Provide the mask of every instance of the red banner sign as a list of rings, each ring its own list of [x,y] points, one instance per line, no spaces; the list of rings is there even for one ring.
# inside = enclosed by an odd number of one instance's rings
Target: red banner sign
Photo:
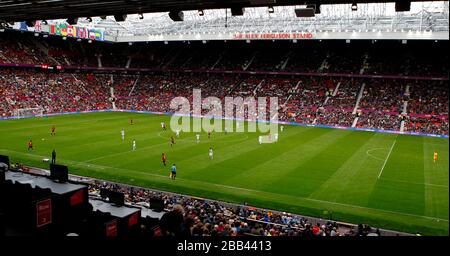
[[[110,237],[114,237],[117,236],[117,220],[114,220],[106,224],[106,236]]]
[[[36,204],[36,214],[37,220],[36,225],[38,228],[52,223],[52,206],[51,199],[48,199],[41,201]]]
[[[314,37],[312,33],[306,32],[304,33],[237,33],[233,35],[233,39],[311,39]]]

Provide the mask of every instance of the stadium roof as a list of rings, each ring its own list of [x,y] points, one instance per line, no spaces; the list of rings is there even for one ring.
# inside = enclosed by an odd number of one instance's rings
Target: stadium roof
[[[53,19],[102,16],[118,14],[127,14],[165,12],[173,10],[187,10],[210,9],[215,9],[235,7],[250,7],[274,5],[275,6],[281,6],[312,3],[329,4],[350,4],[355,2],[362,3],[371,3],[394,2],[387,0],[307,0],[302,1],[294,0],[195,0],[153,0],[149,1],[141,0],[110,0],[106,1],[88,0],[81,1],[77,0],[53,0],[31,1],[21,0],[19,1],[0,1],[0,20],[8,22],[17,21]],[[432,1],[430,0],[412,0],[412,2],[419,1]]]
[[[258,7],[246,8],[243,16],[231,16],[229,9],[205,10],[201,16],[197,11],[184,11],[184,22],[174,22],[166,12],[151,13],[129,15],[125,21],[117,22],[113,16],[104,17],[79,18],[77,26],[98,30],[102,33],[102,40],[114,42],[182,41],[236,40],[279,39],[415,39],[448,40],[449,24],[449,1],[443,1],[439,2],[413,2],[409,12],[395,12],[395,3],[380,3],[358,4],[358,11],[352,11],[350,4],[330,5],[322,5],[320,14],[310,18],[298,18],[295,13],[296,6],[277,6],[273,8],[273,12],[269,12],[267,7]],[[66,20],[48,20],[48,24],[67,25]],[[38,24],[39,32],[49,31],[49,27]],[[19,28],[18,24],[15,28]]]

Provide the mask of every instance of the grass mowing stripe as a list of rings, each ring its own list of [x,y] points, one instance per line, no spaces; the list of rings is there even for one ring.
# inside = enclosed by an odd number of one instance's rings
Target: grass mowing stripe
[[[207,154],[208,149],[204,144],[213,142],[216,143],[215,134],[211,140],[205,140],[204,143],[197,144],[193,141],[189,140],[178,140],[177,144],[172,148],[162,143],[161,151],[145,152],[144,158],[137,155],[138,159],[135,156],[137,152],[130,156],[129,157],[133,159],[136,165],[131,164],[132,167],[141,171],[146,172],[150,171],[157,174],[167,173],[170,167],[163,167],[160,158],[163,151],[167,153],[169,163],[176,163],[181,172],[182,169],[183,175],[189,175],[190,169],[188,168],[184,168],[184,166],[190,166],[189,163],[193,161],[197,168],[199,164],[208,164],[209,160]],[[231,135],[221,136],[226,140],[232,138],[245,136],[246,139],[248,136],[240,133],[230,134]],[[225,148],[238,146],[240,144],[228,144],[230,145],[225,145],[220,149],[224,150]],[[106,164],[111,165],[112,158],[108,161],[105,159],[100,162],[106,162]],[[115,167],[120,167],[124,165],[131,166],[128,164],[115,164]],[[198,147],[204,147],[203,151],[193,150]],[[141,165],[142,161],[146,161],[147,165]],[[151,148],[147,147],[144,151],[148,151]],[[184,156],[181,158],[177,157],[179,156]],[[162,133],[159,131],[158,135]],[[240,139],[242,144],[244,142]],[[237,151],[231,151],[234,153]]]
[[[350,157],[345,161],[333,175],[310,195],[310,197],[323,200],[334,201],[365,206],[367,206],[367,199],[370,195],[375,185],[379,167],[383,163],[366,152],[374,148],[378,149],[381,148],[387,152],[391,141],[392,135],[387,134],[377,133],[368,140]]]
[[[255,134],[255,138],[246,146],[240,145],[233,153],[233,158],[228,158],[218,163],[211,161],[214,168],[208,167],[209,166],[197,168],[195,172],[190,172],[188,177],[200,180],[209,181],[222,182],[231,177],[234,177],[248,169],[253,167],[256,163],[260,164],[260,163],[269,161],[277,155],[282,153],[282,151],[272,150],[272,148],[277,146],[276,143],[259,145]],[[296,130],[290,132],[289,135],[281,135],[285,141],[289,142],[293,138],[301,134],[312,132],[310,128],[303,130]],[[228,166],[225,168],[219,168],[219,166]],[[294,145],[287,144],[286,148]],[[201,163],[196,165],[204,166]]]
[[[371,207],[403,212],[420,215],[425,215],[425,185],[423,163],[423,145],[422,138],[416,138],[412,136],[397,136],[397,141],[388,161],[384,170],[382,177],[387,179],[377,179],[375,187],[369,199],[369,206]],[[410,182],[412,183],[398,183],[390,180],[401,180]]]
[[[419,183],[407,181],[400,180],[396,180],[384,178],[381,178],[381,180],[386,180],[390,182],[394,182],[411,184],[416,185],[422,185],[434,187],[445,188],[449,189],[449,186],[445,185],[436,184],[426,183]]]
[[[319,153],[307,161],[299,165],[294,168],[284,176],[277,178],[272,185],[277,188],[277,192],[282,191],[282,193],[305,197],[308,197],[312,194],[338,170],[340,166],[364,144],[366,140],[375,134],[371,133],[358,133],[338,130],[334,132],[342,133],[343,135],[326,147]]]
[[[225,155],[233,155],[233,158],[227,157],[229,158],[219,161],[214,161],[211,166],[207,167],[210,170],[220,171],[220,166],[228,166],[225,172],[213,174],[214,177],[209,177],[203,176],[202,179],[207,180],[211,178],[215,179],[217,178],[223,181],[227,180],[227,179],[243,173],[248,169],[253,167],[256,163],[253,161],[249,161],[249,159],[258,159],[258,164],[268,161],[272,157],[272,148],[275,144],[264,144],[260,145],[256,139],[257,135],[255,135],[251,143],[247,142],[241,143],[232,148],[234,152],[224,152]],[[280,135],[280,140],[287,141],[296,136],[303,136],[312,132],[314,132],[310,129],[309,129],[286,132]],[[194,174],[202,176],[202,175],[207,169],[203,168],[195,171]],[[270,157],[266,152],[270,151]]]
[[[0,125],[4,127],[9,125],[13,126],[14,125],[18,122],[27,121],[30,123],[35,123],[37,119],[41,122],[48,122],[44,124],[26,125],[28,126],[25,126],[12,128],[8,128],[8,131],[13,132],[17,130],[22,130],[27,129],[25,130],[36,128],[44,128],[44,127],[48,128],[49,133],[51,126],[55,123],[52,121],[58,121],[58,120],[52,117],[46,117],[44,118],[19,119],[1,120],[0,121]],[[66,121],[63,123],[58,125],[56,128],[61,127],[71,127],[75,124],[88,123],[92,124],[99,121],[112,120],[117,120],[122,118],[123,117],[114,117],[103,118],[92,120],[80,119],[79,121],[67,122]]]
[[[255,180],[254,177],[258,177],[257,182],[253,182],[250,184],[246,184],[247,187],[265,191],[269,191],[273,189],[273,182],[280,178],[287,175],[298,166],[314,157],[331,144],[342,136],[344,135],[335,130],[314,130],[309,133],[302,133],[299,137],[295,138],[303,143],[296,143],[295,147],[291,148],[284,148],[280,151],[283,153],[274,158],[270,161],[256,164],[251,168],[233,177],[228,178],[222,183],[235,185],[247,180]],[[305,144],[311,145],[306,148]]]
[[[390,156],[395,145],[396,141],[396,139],[395,139],[391,147],[387,156],[385,160],[378,176],[378,180],[381,176],[383,171]]]
[[[437,182],[441,183],[447,179],[448,180],[448,153],[444,153],[448,148],[448,144],[444,145],[428,144],[429,139],[425,138],[423,140],[423,159],[424,179],[426,183]],[[425,186],[425,214],[427,215],[444,217],[448,215],[449,197],[448,183],[445,185]],[[433,158],[435,151],[439,154],[438,160],[435,162]]]

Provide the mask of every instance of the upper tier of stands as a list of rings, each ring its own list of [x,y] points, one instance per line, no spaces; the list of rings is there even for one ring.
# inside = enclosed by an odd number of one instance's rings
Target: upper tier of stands
[[[269,71],[335,73],[389,75],[399,75],[441,77],[447,77],[449,72],[447,51],[448,41],[439,42],[427,41],[409,41],[406,45],[396,41],[379,41],[375,43],[368,41],[354,41],[348,45],[342,41],[303,41],[297,44],[287,41],[268,41],[247,43],[243,42],[209,42],[205,44],[198,42],[172,42],[167,45],[160,43],[135,43],[131,45],[124,43],[113,44],[98,42],[89,43],[77,41],[73,39],[62,40],[57,37],[39,38],[27,33],[22,34],[15,32],[8,31],[1,34],[0,41],[0,63],[42,64],[70,66],[99,67],[182,69]]]

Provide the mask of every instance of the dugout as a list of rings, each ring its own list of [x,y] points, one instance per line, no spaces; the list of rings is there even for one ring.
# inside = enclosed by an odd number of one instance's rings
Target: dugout
[[[82,226],[81,224],[88,215],[91,208],[88,201],[88,189],[86,185],[55,182],[47,177],[20,172],[7,171],[5,174],[5,193],[2,192],[5,208],[7,208],[5,220],[12,220],[11,224],[17,227],[21,227],[25,232],[38,233],[43,233],[55,235],[64,235],[68,233],[77,233]]]
[[[90,203],[93,207],[94,212],[98,212],[102,213],[109,214],[113,217],[108,223],[103,223],[106,225],[107,235],[114,234],[114,226],[116,226],[116,235],[121,237],[128,236],[126,237],[138,236],[140,235],[141,213],[141,209],[129,206],[113,204],[100,199],[96,199],[90,198]]]

